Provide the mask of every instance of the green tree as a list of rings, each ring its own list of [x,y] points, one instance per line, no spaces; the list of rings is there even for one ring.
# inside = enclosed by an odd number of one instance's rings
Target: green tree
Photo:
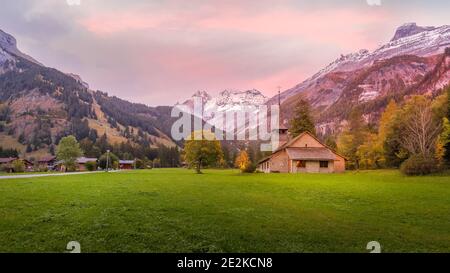
[[[102,153],[101,154],[100,148],[96,145],[94,143],[91,139],[87,138],[84,138],[84,139],[80,141],[80,147],[84,153],[85,156],[88,157],[96,158],[100,157]]]
[[[12,168],[15,173],[21,173],[25,172],[25,167],[26,169],[24,162],[22,160],[18,159],[19,160],[14,160],[12,163]]]
[[[81,156],[83,154],[81,149],[80,148],[79,144],[74,136],[69,136],[62,138],[57,148],[57,152],[56,153],[57,159],[63,161],[65,166],[66,166],[67,170],[71,171],[75,171],[76,169],[76,159]]]
[[[309,132],[315,135],[316,133],[314,121],[312,115],[311,106],[305,99],[300,99],[295,108],[293,117],[290,122],[290,128],[289,130],[292,136],[295,137],[305,132]]]
[[[117,165],[119,164],[119,158],[114,154],[110,152],[109,155],[109,159],[108,157],[108,153],[103,154],[99,159],[99,164],[98,162],[99,167],[103,169],[104,170],[108,168],[111,169],[117,169]]]
[[[197,173],[201,175],[201,168],[204,167],[217,165],[223,161],[223,153],[220,142],[216,140],[214,136],[207,132],[199,131],[201,132],[193,132],[190,137],[190,138],[185,141],[184,154],[185,161],[192,167],[195,167]]]
[[[85,166],[87,170],[91,172],[96,170],[97,167],[96,162],[86,162]]]

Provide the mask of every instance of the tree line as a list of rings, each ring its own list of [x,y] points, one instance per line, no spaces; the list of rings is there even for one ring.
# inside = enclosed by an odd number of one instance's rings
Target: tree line
[[[343,132],[338,138],[337,145],[339,151],[349,159],[349,167],[356,169],[399,168],[406,174],[427,174],[447,168],[450,161],[450,140],[449,107],[450,87],[443,94],[434,98],[423,95],[414,95],[400,105],[392,99],[381,116],[378,128],[370,128],[358,110],[353,111]]]

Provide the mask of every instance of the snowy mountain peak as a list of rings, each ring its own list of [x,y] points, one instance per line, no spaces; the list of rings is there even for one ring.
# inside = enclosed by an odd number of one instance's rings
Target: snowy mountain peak
[[[257,107],[255,109],[265,104],[268,100],[261,92],[255,89],[243,91],[231,90],[225,90],[221,92],[215,97],[211,97],[207,92],[203,91],[196,92],[192,97],[182,104],[189,107],[186,110],[195,115],[194,106],[195,106],[194,99],[201,97],[203,104],[203,111],[202,116],[197,116],[200,118],[212,124],[216,124],[216,121],[220,120],[220,116],[230,112],[242,112],[246,111],[252,107]],[[221,125],[217,125],[219,129],[227,130],[227,128],[222,128]]]
[[[205,91],[197,91],[197,92],[193,94],[192,98],[198,97],[203,98],[207,100],[210,100],[211,98],[211,96]]]
[[[292,88],[285,91],[280,95],[283,102],[289,97],[317,86],[329,73],[355,71],[362,68],[371,66],[376,62],[389,59],[397,56],[412,55],[422,57],[426,57],[444,53],[445,49],[450,47],[450,26],[446,25],[438,27],[423,27],[419,26],[415,23],[408,23],[397,28],[394,38],[370,53],[368,50],[361,50],[352,54],[343,55],[311,77]],[[275,104],[278,100],[278,95],[269,100],[269,104]]]
[[[264,104],[268,99],[259,91],[255,89],[251,90],[241,91],[235,91],[225,90],[220,93],[218,97],[213,99],[216,105],[222,106],[229,105],[254,105],[256,106]]]
[[[14,59],[14,55],[21,57],[39,65],[43,65],[31,57],[21,52],[17,47],[17,42],[15,38],[11,35],[5,32],[0,29],[0,64],[5,61]]]
[[[348,54],[347,55],[341,54],[341,56],[333,62],[323,69],[321,70],[317,73],[311,78],[313,80],[318,78],[338,68],[339,67],[345,66],[346,64],[350,64],[358,62],[364,59],[370,55],[370,51],[366,49],[362,49],[357,52]]]
[[[4,32],[5,31],[0,30],[0,46],[3,50],[8,51],[12,53],[15,53],[17,50],[18,52],[17,46],[17,42],[15,38],[11,35]]]
[[[436,29],[435,27],[423,27],[419,26],[418,27],[416,23],[407,23],[397,28],[397,29],[393,38],[391,41],[394,41],[403,38],[418,34],[419,33],[426,31],[430,31]]]
[[[435,54],[443,53],[445,48],[450,46],[450,26],[446,25],[439,27],[423,27],[419,26],[415,23],[408,23],[399,27],[396,31],[394,38],[389,42],[381,46],[373,52],[364,49],[354,53],[343,55],[313,76],[310,80],[314,80],[332,71],[347,71],[363,67],[367,65],[371,65],[374,61],[386,59],[401,55],[408,55],[427,56]]]

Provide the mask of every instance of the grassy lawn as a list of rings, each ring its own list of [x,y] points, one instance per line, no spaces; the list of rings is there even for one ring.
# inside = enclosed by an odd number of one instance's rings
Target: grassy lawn
[[[196,175],[190,170],[153,170],[60,177],[48,177],[0,181],[0,252],[63,252],[68,241],[80,241],[83,252],[366,252],[365,247],[369,241],[380,241],[384,252],[450,252],[450,176],[404,177],[396,171],[349,172],[345,174],[319,175],[258,174],[242,176],[235,171],[206,171],[204,175]]]

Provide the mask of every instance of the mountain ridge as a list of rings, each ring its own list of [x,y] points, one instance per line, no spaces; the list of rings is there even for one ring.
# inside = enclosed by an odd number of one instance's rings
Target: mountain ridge
[[[177,146],[168,135],[170,130],[165,122],[171,122],[170,107],[150,107],[140,104],[135,104],[110,96],[106,93],[89,89],[89,85],[82,80],[80,76],[44,66],[32,58],[18,50],[16,39],[12,36],[1,30],[0,35],[0,140],[1,146],[8,142],[9,148],[17,148],[21,153],[38,157],[49,153],[58,142],[61,137],[71,134],[76,136],[78,140],[89,139],[94,142],[104,135],[111,144],[130,143],[148,145],[155,147],[154,145]]]
[[[281,97],[282,101],[309,88],[328,74],[334,72],[345,72],[357,70],[371,65],[376,61],[383,60],[402,55],[413,55],[425,57],[444,53],[445,48],[450,47],[450,26],[446,25],[438,27],[420,27],[413,23],[409,23],[401,26],[395,31],[394,38],[390,41],[371,52],[367,49],[363,49],[356,52],[341,56],[324,68],[309,78],[294,87],[282,92]],[[405,34],[400,34],[406,25],[414,26],[421,31],[412,31],[411,35]],[[269,104],[274,104],[278,103],[278,95],[270,99]]]

